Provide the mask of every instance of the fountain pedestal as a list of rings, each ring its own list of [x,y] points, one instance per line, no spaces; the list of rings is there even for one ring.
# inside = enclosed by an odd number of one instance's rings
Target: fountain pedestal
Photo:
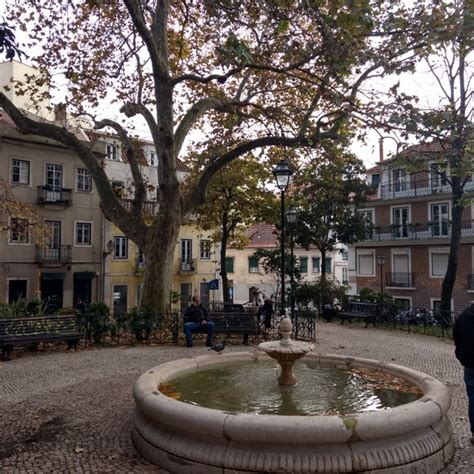
[[[270,341],[259,344],[258,349],[278,361],[281,368],[281,373],[278,379],[279,385],[284,386],[296,385],[297,381],[293,373],[293,366],[295,362],[306,354],[314,349],[314,345],[308,342],[294,341],[291,340],[292,324],[290,318],[283,318],[280,323],[280,331],[282,335],[281,341]]]

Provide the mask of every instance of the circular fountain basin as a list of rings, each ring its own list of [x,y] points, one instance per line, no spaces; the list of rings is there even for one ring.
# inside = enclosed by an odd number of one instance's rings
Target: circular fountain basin
[[[371,369],[385,372],[415,384],[424,395],[416,401],[381,411],[327,416],[288,416],[233,413],[197,406],[172,399],[159,391],[158,386],[197,371],[248,362],[258,363],[269,359],[266,354],[259,352],[241,352],[188,358],[163,364],[148,371],[139,378],[134,387],[136,409],[134,417],[133,438],[136,448],[147,459],[173,472],[188,473],[311,472],[434,473],[439,472],[453,455],[452,427],[447,415],[450,405],[450,397],[446,387],[439,381],[426,374],[399,366],[373,360],[307,353],[305,359],[324,366],[335,366],[350,369]]]

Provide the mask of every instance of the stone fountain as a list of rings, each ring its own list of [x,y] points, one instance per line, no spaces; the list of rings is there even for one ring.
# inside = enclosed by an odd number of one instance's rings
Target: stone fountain
[[[208,474],[273,472],[284,473],[340,473],[353,472],[398,474],[407,473],[438,473],[452,457],[454,448],[451,424],[447,414],[450,406],[450,394],[443,384],[429,375],[410,369],[373,360],[334,355],[320,355],[312,352],[312,344],[290,340],[291,322],[283,319],[281,326],[282,340],[259,344],[259,351],[234,353],[230,352],[215,357],[207,355],[182,359],[163,364],[144,373],[137,381],[134,388],[136,407],[134,416],[132,437],[136,448],[145,458],[172,472],[193,474],[200,473]],[[171,381],[188,377],[201,371],[228,369],[242,364],[263,365],[269,361],[269,356],[279,361],[282,370],[278,381],[283,391],[292,390],[296,381],[292,371],[293,363],[301,357],[321,367],[336,367],[348,370],[375,370],[406,380],[420,389],[423,395],[415,401],[379,411],[371,411],[338,415],[292,416],[268,415],[225,411],[182,402],[165,395],[159,388]]]
[[[267,354],[278,362],[281,368],[281,373],[278,379],[279,385],[286,386],[296,385],[297,381],[293,373],[293,367],[295,362],[314,349],[314,345],[308,342],[296,341],[291,340],[292,323],[289,318],[285,317],[281,320],[279,328],[282,338],[280,341],[270,341],[259,344],[258,349]]]

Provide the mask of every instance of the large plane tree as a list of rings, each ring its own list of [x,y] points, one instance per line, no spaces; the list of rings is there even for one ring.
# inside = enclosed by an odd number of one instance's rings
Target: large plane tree
[[[27,32],[31,49],[27,51],[42,74],[17,85],[19,93],[36,94],[37,101],[43,84],[59,84],[65,96],[69,114],[91,118],[96,129],[110,129],[120,137],[134,180],[133,210],[127,211],[113,190],[105,171],[92,152],[90,145],[62,126],[33,119],[13,105],[4,94],[0,93],[0,104],[10,116],[20,132],[51,138],[74,152],[88,169],[98,189],[104,214],[144,251],[147,259],[142,304],[164,312],[169,294],[171,265],[179,229],[185,215],[204,202],[208,185],[213,176],[226,165],[254,150],[259,150],[262,160],[272,148],[318,147],[322,140],[336,140],[350,127],[353,116],[361,118],[371,110],[371,89],[362,87],[372,78],[412,67],[414,56],[429,43],[431,3],[420,0],[407,6],[388,0],[263,0],[259,2],[243,0],[115,0],[60,0],[53,2],[30,0],[17,3],[9,12],[8,22]],[[141,120],[147,126],[159,159],[158,213],[151,223],[145,221],[143,207],[146,189],[129,129],[121,118]],[[193,153],[202,153],[208,157],[193,185],[182,188],[178,180],[176,166],[178,157],[185,161],[191,147]],[[122,116],[107,115],[115,103]],[[227,145],[213,150],[217,140]]]

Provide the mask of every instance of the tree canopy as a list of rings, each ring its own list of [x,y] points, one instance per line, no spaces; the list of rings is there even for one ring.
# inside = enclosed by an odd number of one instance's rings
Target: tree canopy
[[[339,140],[356,120],[365,120],[376,108],[371,88],[362,89],[369,79],[412,68],[417,55],[431,40],[433,23],[440,15],[429,0],[418,0],[411,6],[388,0],[269,0],[262,1],[208,0],[193,2],[186,0],[57,1],[47,2],[31,0],[17,3],[10,13],[11,20],[28,33],[30,45],[40,52],[33,60],[43,74],[15,85],[20,93],[35,93],[39,102],[46,98],[40,83],[60,86],[71,114],[90,117],[97,129],[110,128],[120,136],[135,181],[134,212],[128,212],[113,191],[104,170],[97,161],[90,148],[64,127],[31,119],[0,93],[0,102],[21,132],[49,137],[66,146],[78,155],[89,170],[98,190],[105,215],[145,251],[147,262],[142,302],[161,310],[165,309],[169,292],[169,274],[179,227],[185,215],[204,202],[209,182],[221,168],[254,150],[263,150],[262,159],[273,149],[318,148],[323,140]],[[143,220],[143,206],[146,190],[137,155],[127,130],[130,118],[141,120],[149,129],[160,164],[157,201],[160,211],[150,226]],[[176,171],[177,157],[185,160],[190,151],[206,155],[206,162],[193,186],[181,190]],[[106,115],[114,103],[118,114]]]

